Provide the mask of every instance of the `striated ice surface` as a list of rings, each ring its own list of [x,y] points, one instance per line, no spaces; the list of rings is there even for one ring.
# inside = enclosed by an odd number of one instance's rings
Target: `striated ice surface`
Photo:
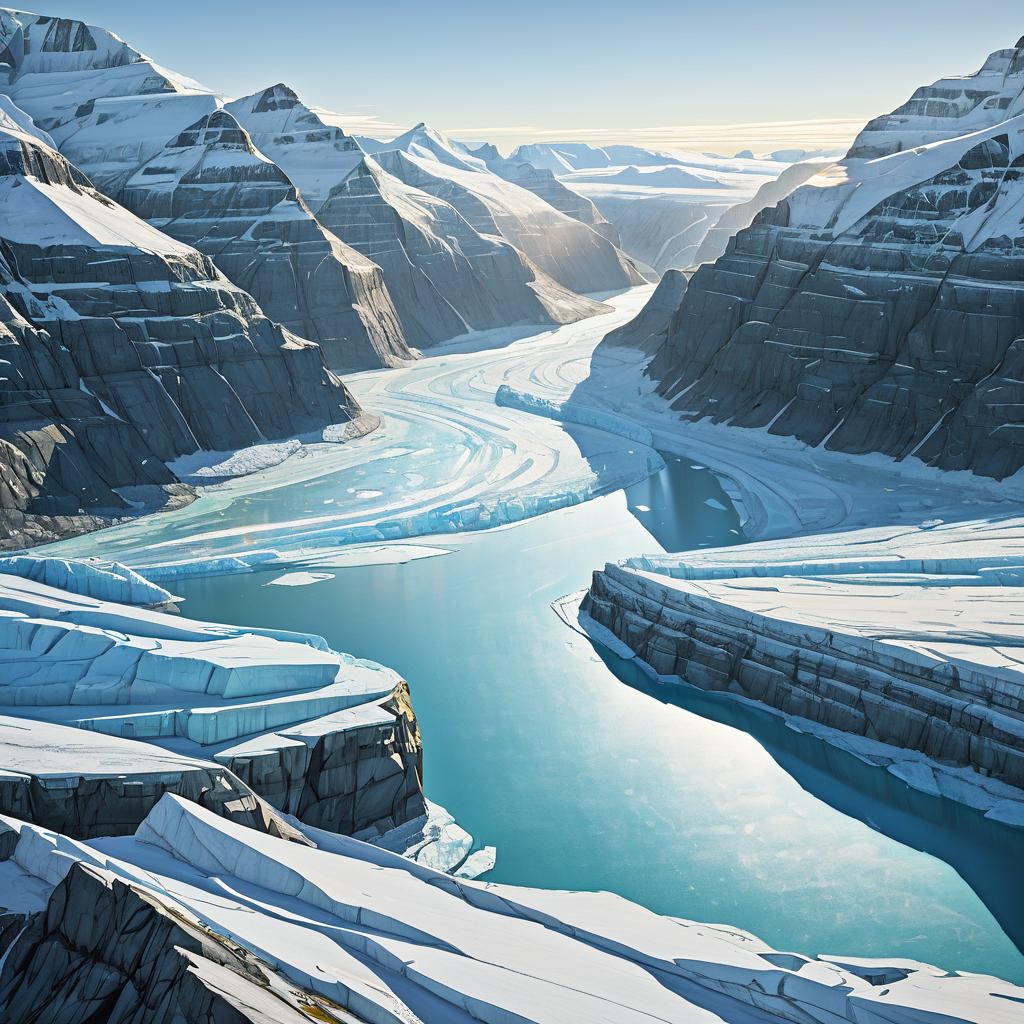
[[[20,576],[55,588],[108,602],[132,605],[154,606],[166,604],[175,600],[171,593],[152,583],[130,568],[116,562],[107,564],[101,562],[58,559],[32,555],[16,555],[0,559],[0,574]]]
[[[8,863],[37,881],[35,902],[54,886],[67,895],[88,882],[75,865],[90,865],[90,876],[128,884],[154,905],[257,957],[272,992],[275,977],[306,993],[306,1006],[325,1008],[318,1019],[341,1019],[326,1012],[337,1006],[362,1019],[382,1022],[500,1020],[540,1022],[599,1020],[624,1024],[659,1021],[758,1022],[826,1019],[867,1024],[1011,1021],[1021,990],[993,978],[946,973],[913,961],[871,961],[837,955],[815,959],[772,950],[751,935],[725,927],[660,917],[607,893],[552,892],[462,881],[354,840],[339,840],[331,850],[310,848],[247,829],[169,794],[154,808],[133,837],[76,842],[10,818],[3,822],[17,834]],[[13,943],[11,963],[39,938],[31,927]],[[49,981],[56,999],[62,996],[62,982]],[[5,992],[6,974],[0,972],[0,993]]]

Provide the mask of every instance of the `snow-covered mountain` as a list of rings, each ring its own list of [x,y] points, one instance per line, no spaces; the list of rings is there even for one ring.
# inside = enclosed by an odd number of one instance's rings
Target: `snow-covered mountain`
[[[669,269],[687,269],[695,263],[698,249],[724,213],[732,207],[752,200],[758,190],[785,172],[787,164],[771,159],[758,160],[751,155],[730,158],[698,153],[670,154],[629,146],[594,147],[584,144],[548,143],[520,146],[508,160],[488,164],[495,172],[511,178],[571,215],[577,217],[564,193],[579,196],[612,226],[624,251],[658,275]],[[548,175],[553,175],[562,192],[552,185]],[[523,170],[524,165],[534,168],[533,175]]]
[[[359,410],[339,380],[325,368],[320,349],[271,323],[249,295],[227,281],[205,255],[163,234],[98,192],[81,172],[34,135],[0,127],[0,333],[8,366],[2,430],[3,545],[27,544],[78,530],[132,511],[132,505],[163,503],[167,489],[179,500],[185,495],[163,463],[199,450],[226,450],[350,421]]]
[[[1003,478],[1024,467],[1024,306],[1019,285],[1024,268],[1024,113],[1021,109],[1024,51],[1020,47],[995,53],[978,76],[945,80],[920,92],[896,114],[874,120],[856,142],[848,159],[828,167],[736,235],[724,256],[693,275],[666,344],[650,368],[663,393],[683,414],[794,435],[807,443],[850,452],[879,452],[898,458],[914,456],[931,465]]]
[[[208,254],[235,283],[252,291],[269,316],[301,335],[322,344],[330,367],[340,371],[392,364],[410,355],[379,269],[321,229],[301,203],[289,179],[246,140],[233,139],[227,132],[194,133],[219,112],[220,100],[206,88],[162,68],[107,31],[85,24],[0,12],[0,30],[8,45],[8,103],[15,102],[52,130],[53,142],[108,195]]]
[[[505,238],[560,284],[576,292],[585,292],[621,289],[644,281],[631,261],[606,238],[579,220],[560,212],[536,193],[492,172],[484,161],[459,151],[448,139],[422,123],[380,148],[373,157],[383,168],[405,183],[452,204],[479,233]]]
[[[918,89],[906,103],[891,113],[871,120],[858,136],[848,154],[852,158],[875,158],[982,130],[1024,113],[1024,37],[1015,46],[994,52],[977,72],[971,75],[948,77]]]
[[[558,175],[581,169],[620,166],[663,166],[681,162],[678,157],[668,153],[648,150],[641,147],[626,145],[613,145],[605,147],[597,147],[582,143],[556,143],[521,144],[511,155],[511,161],[529,163],[536,167],[547,169]]]
[[[281,84],[227,104],[228,109],[248,131],[257,147],[286,171],[323,226],[380,266],[409,341],[418,346],[433,344],[458,334],[520,322],[567,323],[600,312],[604,307],[561,286],[495,231],[479,232],[451,202],[397,178],[359,148],[340,128],[327,124],[318,114],[306,107],[292,90]],[[439,175],[458,172],[458,157],[448,166],[434,160]]]
[[[593,202],[562,183],[554,173],[546,168],[539,168],[525,161],[503,158],[494,145],[486,144],[468,153],[485,162],[490,170],[501,177],[533,193],[562,213],[587,225],[618,247],[620,243],[618,232],[599,212]]]
[[[249,136],[228,111],[215,110],[184,130],[129,178],[117,196],[122,203],[162,231],[205,252],[231,280],[251,293],[267,315],[302,337],[319,342],[329,366],[338,371],[392,365],[411,356],[379,268],[326,230],[314,217],[283,170],[255,149]]]

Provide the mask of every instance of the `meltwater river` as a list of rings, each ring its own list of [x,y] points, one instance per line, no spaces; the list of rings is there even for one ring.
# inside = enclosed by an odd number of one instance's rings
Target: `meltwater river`
[[[595,567],[632,555],[738,542],[738,520],[712,473],[669,455],[666,469],[643,483],[509,527],[422,539],[450,553],[403,564],[330,567],[324,580],[302,588],[270,585],[283,569],[171,581],[186,616],[323,634],[333,647],[392,666],[409,680],[424,739],[426,787],[481,842],[498,847],[493,880],[530,886],[611,890],[661,913],[739,926],[785,951],[907,958],[1024,981],[1024,934],[1024,836],[956,804],[919,794],[887,773],[793,730],[765,712],[683,687],[656,687],[561,623],[550,602],[586,587]],[[189,508],[56,546],[55,554],[118,556],[132,564],[271,546],[321,545],[374,504],[397,500],[411,523],[427,500],[458,505],[468,495],[575,486],[585,473],[598,472],[607,491],[645,455],[633,444],[593,430],[566,432],[556,424],[494,407],[494,390],[505,379],[542,389],[570,388],[588,375],[594,344],[613,323],[599,318],[499,349],[451,350],[429,360],[356,381],[359,399],[386,416],[381,431],[321,461],[297,459],[270,480],[211,492]]]
[[[879,829],[975,867],[974,883],[1003,912],[1021,898],[1021,844],[1012,833],[942,801],[928,801],[884,773],[783,727],[777,720],[682,688],[651,688],[629,678],[627,667],[606,661],[556,617],[549,602],[584,587],[601,562],[660,547],[641,520],[674,549],[735,540],[735,518],[704,503],[723,497],[712,475],[670,458],[668,471],[646,484],[510,528],[442,540],[452,554],[404,564],[333,569],[334,578],[304,588],[267,585],[280,571],[195,579],[174,584],[189,616],[321,633],[334,647],[389,664],[408,677],[424,737],[426,789],[478,838],[499,850],[494,880],[531,886],[611,890],[665,914],[737,925],[788,951],[905,957],[1024,981],[1024,960],[979,897],[950,865],[882,833]]]

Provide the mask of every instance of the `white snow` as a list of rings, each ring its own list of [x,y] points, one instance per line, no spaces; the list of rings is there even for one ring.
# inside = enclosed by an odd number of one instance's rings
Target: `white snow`
[[[267,585],[292,587],[305,586],[335,578],[333,573],[314,573],[302,571],[301,572],[287,573],[269,581]]]
[[[656,1021],[753,1022],[800,1019],[865,1024],[936,1024],[959,1021],[1010,1024],[1022,990],[989,977],[949,974],[912,961],[871,961],[845,957],[813,959],[775,952],[747,932],[658,916],[611,894],[554,892],[462,881],[354,840],[337,839],[327,850],[306,847],[249,830],[168,794],[154,808],[135,836],[78,843],[12,819],[4,819],[20,833],[13,861],[44,888],[57,884],[76,860],[142,888],[154,900],[250,950],[295,985],[335,1001],[364,1020],[458,1022],[475,1020],[537,1022],[606,1021],[618,1024],[652,1024]]]

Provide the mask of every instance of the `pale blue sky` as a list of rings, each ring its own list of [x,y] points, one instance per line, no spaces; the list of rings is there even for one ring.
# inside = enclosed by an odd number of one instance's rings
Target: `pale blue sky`
[[[1024,33],[1024,13],[1019,0],[990,0],[972,5],[960,0],[860,0],[837,3],[808,0],[588,0],[520,0],[516,3],[475,3],[468,0],[341,0],[52,0],[44,0],[34,11],[80,18],[109,27],[160,62],[228,94],[237,95],[283,80],[308,102],[343,113],[351,130],[381,135],[422,120],[458,136],[492,139],[504,147],[524,141],[577,138],[597,142],[624,141],[730,152],[750,144],[756,151],[821,139],[823,144],[846,143],[863,120],[900,104],[916,86],[944,75],[973,72],[990,50],[1013,45]]]

